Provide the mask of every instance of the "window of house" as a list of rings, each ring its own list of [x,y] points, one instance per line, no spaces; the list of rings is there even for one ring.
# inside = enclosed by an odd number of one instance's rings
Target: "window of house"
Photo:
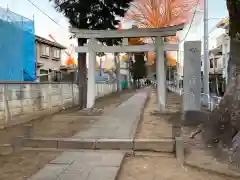
[[[46,45],[42,45],[41,48],[41,56],[48,56],[49,58],[50,54],[50,47]]]
[[[62,77],[62,73],[59,71],[54,70],[53,73],[52,77],[52,81],[58,82],[61,81]]]
[[[49,71],[44,69],[40,69],[40,74],[48,74],[49,72]]]
[[[60,50],[56,48],[54,48],[53,53],[53,57],[59,59],[60,59]]]
[[[210,68],[213,68],[213,59],[210,59]]]

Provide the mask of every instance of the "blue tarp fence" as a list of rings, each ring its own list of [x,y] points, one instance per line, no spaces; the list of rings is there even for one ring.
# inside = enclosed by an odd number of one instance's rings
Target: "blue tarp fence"
[[[36,80],[36,71],[35,48],[35,42],[34,21],[29,19],[10,11],[9,9],[5,9],[0,7],[0,81],[32,81]]]

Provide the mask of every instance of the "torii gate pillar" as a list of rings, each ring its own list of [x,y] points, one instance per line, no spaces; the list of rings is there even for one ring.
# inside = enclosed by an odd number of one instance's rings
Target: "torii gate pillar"
[[[92,48],[89,52],[89,56],[88,60],[89,60],[88,64],[88,68],[87,77],[88,77],[87,82],[87,108],[93,108],[95,104],[95,77],[96,61],[96,53]],[[96,43],[96,41],[95,39],[91,39],[89,43],[90,44],[92,45]]]
[[[166,81],[165,66],[164,59],[163,38],[161,37],[157,37],[155,38],[156,50],[156,67],[157,85],[157,101],[158,105],[161,110],[165,110],[166,108]]]

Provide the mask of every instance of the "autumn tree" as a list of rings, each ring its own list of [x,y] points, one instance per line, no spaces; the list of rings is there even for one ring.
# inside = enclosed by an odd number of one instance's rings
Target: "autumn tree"
[[[132,20],[136,23],[138,27],[145,28],[160,28],[164,27],[178,25],[176,24],[186,23],[191,15],[193,7],[199,4],[201,4],[202,0],[148,0],[136,0],[131,3],[131,8],[127,13],[127,18],[131,19]],[[155,56],[154,56],[153,52],[149,52],[148,55],[148,64],[153,64],[155,60]],[[168,37],[168,41],[175,41],[179,38],[175,37]]]
[[[54,2],[54,6],[56,10],[64,14],[66,18],[68,18],[70,25],[73,27],[81,29],[96,29],[94,30],[103,29],[116,29],[119,22],[115,17],[123,17],[128,9],[130,4],[131,0],[83,0],[49,0]],[[86,63],[86,53],[79,53],[78,55],[79,87],[79,98],[81,108],[86,107],[87,87],[87,80],[86,74],[87,70]],[[100,41],[106,44],[112,44],[119,43],[119,39],[115,40],[107,39],[101,39]],[[78,38],[78,46],[82,46],[86,43],[86,39]]]

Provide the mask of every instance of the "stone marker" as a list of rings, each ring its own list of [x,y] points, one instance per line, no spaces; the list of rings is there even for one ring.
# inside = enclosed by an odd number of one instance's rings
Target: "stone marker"
[[[184,68],[183,89],[183,107],[184,115],[183,120],[187,122],[189,121],[193,121],[194,119],[199,117],[199,116],[195,114],[200,111],[201,103],[201,42],[199,41],[189,41],[184,43]]]

